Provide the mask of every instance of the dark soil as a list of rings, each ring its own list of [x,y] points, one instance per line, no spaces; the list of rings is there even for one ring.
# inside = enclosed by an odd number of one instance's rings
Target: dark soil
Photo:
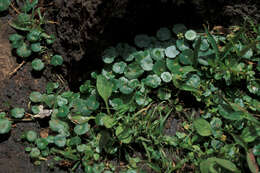
[[[114,0],[110,1],[94,0],[83,1],[81,0],[56,0],[54,1],[42,0],[42,2],[48,10],[48,19],[58,22],[58,25],[47,25],[46,30],[56,34],[57,40],[53,47],[55,51],[63,56],[66,62],[63,70],[64,76],[69,84],[70,89],[77,90],[80,84],[89,77],[88,72],[102,68],[101,55],[102,50],[119,42],[127,42],[133,45],[133,39],[136,34],[144,33],[152,35],[161,27],[170,26],[175,23],[183,23],[190,28],[202,28],[202,24],[210,21],[210,26],[231,24],[227,14],[222,13],[225,5],[232,5],[233,1],[228,3],[222,0],[214,1],[197,5],[193,4],[189,4],[178,6],[174,5],[171,0],[167,0],[165,4],[158,0],[153,1],[149,0]],[[8,35],[15,32],[7,25],[8,14],[3,14],[4,17],[0,17],[0,111],[8,112],[13,107],[23,107],[28,111],[29,94],[33,91],[45,92],[46,83],[53,77],[50,70],[45,69],[44,73],[35,75],[32,73],[31,64],[27,63],[20,68],[11,77],[10,74],[23,62],[11,55],[11,48],[8,39]],[[44,173],[49,172],[46,163],[39,166],[34,166],[24,149],[26,145],[22,142],[20,136],[26,131],[31,130],[40,131],[45,127],[37,122],[20,122],[14,124],[12,131],[8,134],[0,137],[0,173]],[[234,0],[238,4],[228,7],[228,16],[237,18],[235,22],[239,22],[241,15],[251,15],[256,18],[260,17],[255,9],[251,8],[246,8],[247,5]],[[176,129],[177,121],[173,116],[167,122],[166,133],[175,133]],[[53,172],[61,172],[57,170]]]

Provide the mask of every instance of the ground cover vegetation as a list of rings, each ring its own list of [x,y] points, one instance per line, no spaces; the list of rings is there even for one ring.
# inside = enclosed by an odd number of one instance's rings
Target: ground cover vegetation
[[[170,28],[162,27],[153,36],[142,34],[135,36],[133,45],[122,43],[107,48],[103,53],[102,58],[104,65],[100,71],[92,71],[90,79],[84,82],[79,88],[79,92],[74,92],[67,90],[57,82],[48,82],[45,94],[35,91],[30,94],[31,119],[39,120],[48,118],[49,130],[38,134],[31,130],[20,136],[28,145],[26,150],[36,165],[46,160],[51,168],[55,166],[62,166],[73,172],[80,169],[86,172],[113,172],[117,171],[130,173],[139,172],[147,172],[148,168],[154,172],[192,171],[205,173],[226,172],[245,172],[249,170],[253,173],[258,173],[260,164],[260,104],[259,100],[260,92],[259,74],[260,70],[260,26],[249,19],[240,26],[229,27],[229,33],[225,35],[211,32],[205,24],[202,30],[192,30],[181,24],[174,24]],[[53,43],[54,38],[39,28],[41,19],[39,10],[35,9],[37,1],[26,1],[22,12],[10,25],[23,33],[10,35],[11,44],[19,57],[26,58],[30,56],[32,52],[38,53],[47,45]],[[10,110],[9,114],[2,112],[0,116],[0,134],[10,133],[12,123],[25,117],[25,109],[17,107]],[[169,117],[173,117],[178,120],[178,129],[167,131],[165,127]],[[49,62],[54,66],[62,64],[62,56],[53,54]],[[33,59],[32,64],[34,70],[43,70],[44,66],[41,59]],[[10,1],[0,1],[0,10],[7,10]],[[118,159],[124,163],[118,170],[111,160]],[[197,114],[189,105],[189,101],[197,102]],[[40,20],[29,17],[27,13],[34,15],[36,11]],[[184,101],[184,95],[190,99]]]

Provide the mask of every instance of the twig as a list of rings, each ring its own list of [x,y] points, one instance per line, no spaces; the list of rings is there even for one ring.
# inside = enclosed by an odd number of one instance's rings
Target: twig
[[[27,62],[23,61],[22,63],[17,66],[14,70],[15,71],[10,72],[9,74],[9,78],[11,78],[23,65]]]
[[[12,2],[10,5],[17,14],[21,13],[20,12],[13,4]]]
[[[59,24],[59,22],[51,21],[47,21],[47,23],[52,24]]]

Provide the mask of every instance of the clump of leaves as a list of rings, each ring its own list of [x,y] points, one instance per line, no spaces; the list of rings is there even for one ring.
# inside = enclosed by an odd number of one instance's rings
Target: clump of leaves
[[[63,60],[60,55],[56,55],[52,56],[53,53],[50,49],[49,45],[53,44],[55,40],[55,37],[44,32],[44,29],[40,27],[47,22],[46,21],[41,13],[41,11],[38,7],[38,0],[31,1],[27,0],[22,2],[22,6],[21,7],[22,13],[16,14],[18,15],[12,18],[9,24],[15,29],[20,31],[19,34],[13,34],[9,36],[9,39],[13,48],[18,56],[28,61],[30,57],[37,55],[38,58],[33,59],[32,64],[32,68],[37,71],[43,70],[46,62],[54,66],[58,66],[62,64]],[[0,4],[0,11],[3,9],[8,8],[10,1],[4,0]],[[43,59],[38,59],[41,57]]]
[[[200,33],[193,30],[188,30],[183,24],[176,24],[172,29],[162,28],[156,33],[156,37],[151,37],[145,34],[137,35],[134,40],[137,49],[125,43],[120,43],[115,47],[108,47],[103,54],[104,68],[98,73],[92,73],[92,78],[80,86],[80,93],[59,90],[59,85],[55,83],[49,83],[46,89],[47,93],[43,94],[36,92],[31,93],[30,98],[37,114],[39,106],[43,105],[50,118],[49,124],[50,128],[49,136],[45,139],[37,138],[33,144],[35,148],[33,158],[39,158],[48,155],[58,155],[60,160],[69,161],[75,170],[81,163],[86,172],[106,169],[101,164],[110,156],[119,156],[128,162],[129,171],[141,171],[136,164],[145,159],[145,164],[156,172],[173,172],[191,163],[194,171],[206,173],[213,172],[238,172],[247,167],[253,172],[259,169],[259,118],[260,104],[258,99],[259,95],[258,65],[259,61],[255,39],[248,36],[244,29],[234,33],[233,39],[229,40],[224,36],[212,35],[205,26],[205,33]],[[184,93],[188,93],[198,103],[202,105],[199,114],[193,111],[187,112],[184,103],[180,103]],[[169,116],[181,114],[180,128],[170,135],[165,132],[165,124]],[[145,152],[140,157],[135,155],[136,146]],[[56,57],[52,64],[59,64],[60,59]],[[12,40],[19,45],[20,37]],[[172,150],[170,154],[176,156],[173,160],[167,153]],[[257,30],[253,35],[260,35]],[[179,155],[173,151],[179,151]],[[49,152],[45,152],[48,148]]]

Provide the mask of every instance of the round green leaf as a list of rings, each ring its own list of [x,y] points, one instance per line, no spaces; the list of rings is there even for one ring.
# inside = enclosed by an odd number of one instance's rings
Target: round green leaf
[[[136,79],[144,73],[144,71],[141,67],[137,62],[132,62],[134,63],[129,64],[127,67],[125,72],[124,73],[125,77],[127,77],[129,79]]]
[[[52,55],[51,62],[50,61],[51,65],[56,66],[62,65],[63,61],[63,60],[62,56],[58,55],[54,55],[53,57]]]
[[[77,135],[81,135],[86,134],[89,130],[89,124],[87,123],[83,123],[85,124],[78,124],[74,127],[74,131]]]
[[[70,112],[68,107],[66,106],[61,106],[58,110],[57,117],[62,118],[66,118],[69,112]]]
[[[121,105],[123,104],[123,100],[119,98],[115,98],[111,100],[109,100],[109,104],[114,108],[116,108]]]
[[[162,100],[166,100],[170,99],[171,95],[171,91],[169,89],[165,88],[159,88],[157,95],[158,98]]]
[[[32,91],[29,97],[31,101],[35,103],[40,102],[42,101],[43,97],[41,93],[36,91],[33,92]]]
[[[162,60],[163,59],[165,55],[164,52],[165,50],[161,48],[153,48],[150,52],[152,58],[157,61],[160,60]]]
[[[120,62],[114,63],[112,68],[114,72],[120,74],[124,73],[125,69],[127,65],[125,62],[121,61]]]
[[[194,74],[193,74],[186,83],[187,85],[193,87],[194,88],[198,88],[200,84],[200,77],[198,75]]]
[[[160,74],[164,72],[168,69],[166,67],[165,61],[161,60],[157,61],[156,61],[153,67],[153,72],[159,76],[162,75]]]
[[[207,39],[202,39],[201,41],[200,50],[203,51],[207,51],[208,50],[210,45],[209,44]]]
[[[69,125],[65,122],[58,119],[51,119],[49,122],[49,126],[51,130],[55,132],[64,131],[68,131],[69,129]]]
[[[109,64],[113,62],[118,55],[118,54],[115,48],[114,47],[110,47],[106,49],[105,50],[102,57],[104,62],[107,64]]]
[[[221,119],[215,117],[213,118],[212,119],[210,122],[211,127],[216,130],[221,128],[222,124],[222,123]]]
[[[145,85],[150,86],[148,87],[156,88],[161,84],[161,80],[159,76],[155,74],[153,75],[148,75],[144,80]]]
[[[32,30],[27,34],[26,39],[31,42],[36,42],[40,40],[41,36],[41,31],[37,30]]]
[[[76,146],[78,152],[83,153],[81,152],[87,151],[85,150],[89,147],[85,144],[81,144]]]
[[[27,131],[25,136],[28,141],[30,142],[34,142],[37,138],[37,133],[35,131],[29,130],[31,131]]]
[[[140,65],[143,69],[143,70],[147,71],[151,71],[153,68],[153,60],[149,57],[151,56],[148,56],[144,58],[140,61]]]
[[[56,97],[56,99],[58,106],[61,106],[59,107],[64,106],[68,104],[68,100],[67,99],[62,97],[62,95],[61,97],[60,95]]]
[[[56,146],[60,147],[64,147],[66,144],[66,137],[62,135],[58,134],[60,135],[56,135],[54,138],[54,142]]]
[[[185,50],[179,55],[179,59],[180,63],[182,63],[184,65],[192,65],[194,57],[194,54],[192,50],[191,49],[187,49]]]
[[[11,129],[11,123],[12,125],[11,121],[10,121],[7,119],[0,119],[0,134],[4,134],[8,133]]]
[[[175,24],[173,27],[172,31],[176,34],[183,33],[187,30],[186,26],[182,24]]]
[[[44,67],[44,63],[42,62],[43,61],[37,58],[35,58],[32,62],[32,68],[37,71],[41,71]]]
[[[0,0],[0,12],[2,12],[8,9],[11,2],[11,0]]]
[[[171,32],[168,28],[162,27],[164,28],[160,28],[157,32],[156,35],[159,40],[161,41],[165,41],[171,39],[172,35],[171,37]]]
[[[165,55],[169,58],[174,58],[180,53],[173,44],[172,46],[166,48],[165,51]]]
[[[137,47],[141,48],[145,48],[149,46],[151,41],[150,37],[144,34],[139,34],[141,35],[137,35],[134,40],[135,43]]]
[[[144,106],[148,105],[151,100],[150,98],[149,98],[143,93],[139,91],[138,90],[135,94],[135,101],[138,105],[143,106]]]
[[[25,111],[23,108],[13,108],[11,111],[11,116],[15,118],[23,118]]]
[[[31,51],[28,47],[26,43],[23,43],[21,46],[16,49],[16,51],[17,55],[23,58],[26,58],[30,56],[32,52]]]
[[[86,103],[89,109],[93,111],[98,109],[99,105],[100,105],[96,98],[96,96],[92,95],[88,97],[86,101]]]
[[[15,34],[17,33],[13,34],[9,36],[9,40],[12,42],[17,42],[15,41],[23,40],[23,36],[19,34]]]
[[[37,148],[32,148],[30,153],[30,157],[33,158],[38,158],[40,155],[41,154],[39,149]]]
[[[9,36],[9,40],[11,41],[12,47],[13,48],[18,48],[22,46],[24,42],[23,37],[22,35],[17,34],[13,34]]]
[[[35,106],[37,105],[33,105],[31,109],[34,115],[35,114],[39,114],[40,112],[40,106],[39,105]]]
[[[187,49],[189,49],[189,45],[188,44],[184,39],[178,39],[176,42],[176,46],[179,50],[183,51]]]
[[[129,80],[127,79],[128,78],[123,77],[119,78],[118,87],[121,93],[125,94],[129,94],[133,92],[134,89],[129,85]]]
[[[192,41],[196,39],[197,35],[197,33],[193,30],[188,30],[187,32],[186,30],[185,37],[186,39],[190,41]]]
[[[75,136],[71,138],[68,140],[68,145],[71,146],[76,146],[80,144],[81,144],[82,141],[80,137],[79,136]]]
[[[210,136],[212,134],[211,129],[211,127],[209,123],[205,119],[199,118],[197,119],[193,122],[193,124],[198,134],[202,136]]]
[[[48,142],[45,138],[38,138],[38,140],[37,138],[35,142],[36,144],[38,149],[43,150],[47,148]]]
[[[116,47],[116,49],[120,56],[123,57],[124,60],[128,62],[133,60],[135,56],[134,56],[137,50],[133,47],[129,45],[126,43],[118,43]]]
[[[41,51],[42,49],[42,47],[40,43],[32,43],[31,45],[31,49],[32,51],[37,53]]]
[[[172,80],[172,76],[171,73],[167,72],[163,72],[161,75],[162,80],[166,83],[170,82]]]

